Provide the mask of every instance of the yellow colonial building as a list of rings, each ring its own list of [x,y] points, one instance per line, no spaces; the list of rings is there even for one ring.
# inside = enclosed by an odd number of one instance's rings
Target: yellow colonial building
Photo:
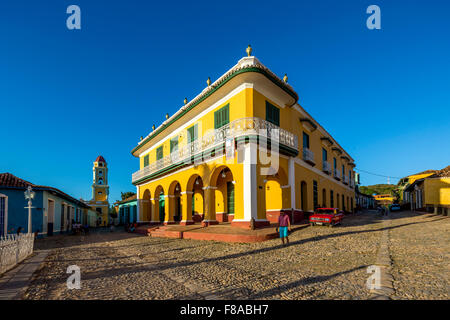
[[[132,175],[132,182],[137,188],[139,221],[148,223],[181,224],[191,224],[197,222],[207,225],[230,221],[233,226],[244,227],[268,225],[272,221],[276,221],[280,211],[285,210],[297,221],[318,207],[337,207],[348,212],[353,211],[355,202],[354,177],[354,160],[317,121],[312,118],[299,103],[296,91],[288,84],[286,74],[282,80],[252,55],[250,46],[245,57],[213,83],[208,77],[206,88],[191,101],[185,100],[183,106],[173,115],[166,115],[166,119],[160,126],[156,127],[133,148],[132,154],[140,159],[140,169]]]
[[[107,164],[104,158],[100,155],[95,159],[93,166],[93,172],[92,195],[92,200],[85,202],[97,213],[96,221],[96,225],[100,226],[104,226],[108,225],[109,213],[109,203],[108,199],[109,195],[108,174],[108,169]]]
[[[415,179],[412,183],[408,184],[404,189],[404,198],[403,202],[406,204],[410,204],[411,209],[431,212],[447,215],[450,211],[450,165],[440,170],[429,170],[423,177]]]

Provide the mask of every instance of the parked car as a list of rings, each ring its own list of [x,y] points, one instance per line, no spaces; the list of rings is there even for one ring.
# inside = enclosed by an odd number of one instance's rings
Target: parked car
[[[390,211],[399,211],[401,210],[401,206],[398,204],[393,204],[389,206]]]
[[[309,216],[309,221],[311,226],[320,225],[327,225],[331,227],[335,225],[340,224],[343,219],[344,215],[342,211],[341,211],[337,208],[317,208],[313,215]]]

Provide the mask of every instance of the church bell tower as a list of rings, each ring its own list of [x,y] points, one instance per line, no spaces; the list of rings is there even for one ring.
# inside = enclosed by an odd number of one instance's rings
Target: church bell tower
[[[105,226],[108,224],[109,208],[109,204],[108,200],[109,196],[108,173],[108,169],[107,164],[104,158],[100,154],[94,162],[93,171],[92,196],[92,200],[87,203],[96,211],[97,215],[97,225],[101,226]]]

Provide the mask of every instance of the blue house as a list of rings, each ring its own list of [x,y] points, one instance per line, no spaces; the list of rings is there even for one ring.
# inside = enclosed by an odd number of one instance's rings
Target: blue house
[[[66,232],[70,230],[73,222],[87,224],[87,214],[90,207],[82,201],[76,199],[56,188],[32,184],[9,173],[0,173],[0,235],[15,234],[20,226],[24,233],[28,232],[28,211],[27,207],[28,203],[23,194],[30,185],[35,194],[32,204],[32,233],[36,232],[41,236],[51,235]]]
[[[136,195],[132,195],[134,196],[129,197],[126,199],[121,201],[117,201],[114,205],[117,213],[118,213],[119,224],[133,223],[137,222],[138,219],[137,214],[137,199]]]

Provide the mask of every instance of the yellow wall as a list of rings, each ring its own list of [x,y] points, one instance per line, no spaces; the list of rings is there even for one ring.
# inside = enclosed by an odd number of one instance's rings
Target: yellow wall
[[[424,180],[424,192],[425,198],[424,200],[426,205],[450,205],[450,178],[433,178]]]
[[[207,132],[214,129],[214,112],[229,104],[229,118],[230,122],[237,119],[248,117],[250,116],[249,110],[247,110],[247,101],[252,101],[252,93],[253,89],[244,89],[244,90],[221,104],[196,121],[190,124],[180,132],[174,136],[173,134],[162,136],[158,139],[159,135],[155,140],[148,143],[149,148],[155,146],[148,154],[149,156],[149,163],[156,162],[156,150],[161,146],[163,146],[163,155],[164,157],[170,154],[170,141],[174,138],[178,137],[178,149],[188,144],[187,129],[196,124],[198,124],[198,133],[199,137],[206,135]],[[194,118],[201,110],[190,115],[189,113],[184,116],[184,122],[178,123],[182,126]],[[141,154],[140,159],[140,168],[144,168],[144,158],[145,154]],[[167,140],[161,143],[157,142],[168,136]],[[178,128],[173,123],[174,130]]]
[[[194,123],[189,124],[178,135],[178,149],[182,148],[187,142],[187,128],[198,122],[199,134],[199,139],[209,130],[214,129],[214,112],[229,103],[230,121],[246,117],[257,117],[266,120],[266,100],[280,109],[280,127],[294,133],[298,138],[299,152],[294,174],[289,172],[288,160],[285,156],[280,158],[281,177],[269,178],[257,174],[258,218],[265,219],[266,210],[273,210],[291,208],[291,188],[295,188],[296,195],[295,207],[307,211],[313,211],[313,181],[316,180],[318,185],[317,197],[319,206],[325,205],[330,206],[330,190],[334,191],[334,207],[344,208],[341,195],[345,196],[345,209],[350,212],[351,198],[355,207],[354,190],[333,178],[333,174],[325,174],[322,170],[322,147],[328,151],[328,161],[333,170],[333,157],[337,158],[337,168],[340,172],[344,163],[346,177],[353,167],[347,160],[342,159],[340,154],[333,153],[332,147],[325,146],[320,138],[326,135],[318,129],[311,132],[304,128],[299,120],[302,116],[295,108],[286,107],[282,108],[259,92],[251,88],[247,88],[221,104]],[[182,192],[186,191],[191,178],[197,175],[201,176],[203,180],[203,187],[211,187],[211,177],[226,163],[225,156],[210,162],[192,166],[139,185],[138,191],[141,200],[145,191],[150,190],[150,198],[154,198],[156,189],[161,187],[165,195],[170,194],[169,189],[172,183],[176,181],[180,183]],[[170,155],[170,140],[174,137],[173,131],[185,124],[209,106],[206,100],[147,143],[140,151],[140,167],[143,168],[145,149],[153,148],[149,153],[149,163],[156,162],[156,148],[163,144],[164,156]],[[195,194],[195,211],[203,212],[207,215],[213,205],[215,212],[226,212],[224,193],[226,186],[222,184],[212,191],[204,190],[204,198],[205,208],[201,208],[203,201],[199,194]],[[231,170],[235,183],[235,219],[243,219],[244,202],[250,199],[243,199],[243,165],[236,161],[225,165]],[[314,153],[316,163],[314,167],[302,161],[302,135],[303,131],[308,132],[310,139],[310,148]],[[302,181],[306,182],[307,188],[307,206],[302,209],[300,187]],[[295,175],[295,182],[293,186],[282,188],[279,187],[289,185],[288,174]],[[184,208],[189,207],[189,200],[187,196],[181,196],[181,204]],[[166,205],[166,221],[172,221],[170,205]],[[183,220],[191,218],[186,215],[186,210],[182,208]],[[150,208],[156,208],[156,201],[150,201]],[[324,201],[322,192],[324,188],[326,192],[326,201]],[[152,220],[159,220],[154,212]],[[214,203],[208,201],[212,196]],[[165,137],[169,138],[161,144]]]

